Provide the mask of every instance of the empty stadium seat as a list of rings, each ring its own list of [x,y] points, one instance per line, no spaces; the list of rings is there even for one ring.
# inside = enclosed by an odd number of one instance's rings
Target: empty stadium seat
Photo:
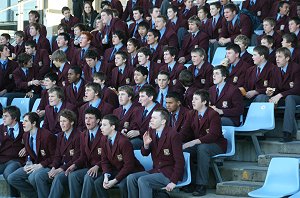
[[[268,169],[266,178],[263,186],[258,189],[248,193],[249,196],[258,198],[283,197],[296,193],[299,189],[299,160],[295,158],[273,158],[270,163]]]
[[[24,114],[25,114],[29,112],[30,111],[29,107],[30,103],[30,98],[14,98],[12,101],[11,105],[17,106],[20,110],[21,114],[20,118],[22,121]]]
[[[41,99],[42,98],[37,98],[34,103],[33,107],[32,108],[32,112],[36,112],[37,109],[40,103]]]
[[[235,140],[234,127],[230,126],[222,126],[222,133],[225,139],[226,137],[227,141],[227,149],[226,153],[216,155],[212,157],[212,165],[213,171],[215,175],[217,182],[218,183],[222,182],[222,178],[218,168],[217,163],[224,159],[224,158],[232,156],[235,154]]]
[[[153,166],[152,157],[151,159],[151,154],[147,156],[143,156],[141,153],[141,150],[134,150],[134,154],[135,156],[143,166],[146,171],[151,170]]]
[[[5,107],[7,106],[7,97],[0,97],[0,102],[4,108]]]
[[[236,134],[247,135],[251,136],[255,149],[257,155],[261,155],[261,151],[257,138],[257,132],[262,132],[258,130],[273,130],[275,127],[274,107],[274,103],[262,103],[252,102],[249,108],[244,125],[243,125],[239,127],[235,127],[235,130]]]
[[[247,48],[247,52],[251,54],[253,54],[253,48],[254,50],[255,46],[250,46]]]

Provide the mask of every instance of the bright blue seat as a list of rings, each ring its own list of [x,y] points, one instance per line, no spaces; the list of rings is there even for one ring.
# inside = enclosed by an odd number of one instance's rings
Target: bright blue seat
[[[147,156],[143,156],[141,153],[141,150],[134,150],[134,154],[137,159],[138,161],[139,159],[139,161],[146,171],[151,170],[153,168],[153,164],[151,156],[151,154]]]
[[[255,149],[257,156],[261,154],[261,150],[258,142],[257,137],[258,132],[261,133],[263,132],[258,130],[273,130],[275,127],[274,107],[274,103],[265,103],[267,102],[262,103],[252,102],[250,106],[247,114],[246,119],[243,125],[239,127],[235,127],[235,130],[236,134],[241,135],[247,135],[251,136]]]
[[[247,52],[251,54],[253,54],[253,49],[254,51],[255,46],[250,46],[247,48]]]
[[[299,190],[299,160],[295,158],[273,158],[270,163],[265,181],[263,186],[256,190],[250,192],[247,194],[251,197],[262,198],[276,198],[283,197],[291,195],[295,193]]]
[[[185,164],[184,171],[183,180],[177,183],[176,187],[182,187],[190,184],[191,182],[191,176],[190,161],[190,154],[186,152],[183,152],[184,156]]]
[[[191,180],[190,160],[190,154],[186,152],[184,152],[184,158],[185,162],[184,173],[183,180],[177,183],[176,187],[182,187],[190,184]],[[153,164],[151,156],[151,154],[148,156],[144,156],[142,155],[140,150],[134,150],[134,154],[135,156],[143,166],[144,167],[146,171],[150,170],[153,168]]]
[[[21,114],[20,119],[23,120],[24,113],[25,114],[27,113],[30,112],[29,106],[30,104],[30,98],[14,98],[11,103],[12,106],[17,106],[20,110]]]
[[[42,98],[37,98],[35,101],[33,106],[31,112],[36,112],[40,103],[41,99]]]
[[[235,134],[234,127],[230,126],[222,126],[222,133],[225,139],[226,137],[227,141],[227,149],[226,153],[216,155],[212,157],[212,165],[213,171],[215,175],[216,179],[218,183],[222,182],[222,178],[218,168],[217,163],[224,159],[224,158],[229,157],[235,155]]]
[[[225,57],[226,55],[226,47],[218,47],[216,50],[211,64],[214,66],[220,65],[220,64]]]
[[[7,97],[0,97],[0,102],[3,108],[7,106]]]

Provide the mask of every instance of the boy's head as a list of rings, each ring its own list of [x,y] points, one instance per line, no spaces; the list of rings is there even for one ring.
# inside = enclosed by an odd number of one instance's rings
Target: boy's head
[[[62,63],[66,63],[68,61],[67,58],[66,53],[61,50],[57,50],[55,51],[54,51],[51,57],[52,60],[54,65],[57,67],[60,67]]]
[[[171,113],[175,113],[178,109],[180,107],[181,103],[183,100],[182,96],[179,93],[175,92],[168,92],[166,96],[166,109]]]
[[[133,17],[134,20],[137,21],[141,20],[143,17],[143,8],[138,6],[137,6],[132,9]]]
[[[126,36],[124,32],[120,30],[118,30],[114,32],[112,36],[112,43],[113,45],[117,45],[121,43],[124,45],[125,45],[127,41],[126,40]]]
[[[88,50],[85,55],[84,57],[88,66],[92,68],[95,67],[98,61],[98,57],[97,59],[98,53],[94,50]]]
[[[64,33],[60,33],[57,37],[56,42],[57,40],[57,44],[59,48],[63,47],[67,47],[70,41],[70,35],[68,33],[62,32]]]
[[[133,98],[134,98],[134,94],[133,90],[131,86],[125,85],[126,86],[122,86],[118,88],[118,94],[119,104],[124,106],[128,104],[129,103],[131,103]]]
[[[82,69],[78,66],[72,66],[68,71],[68,76],[67,74],[68,81],[70,84],[78,82],[80,80],[82,73]]]
[[[268,17],[264,19],[263,22],[263,28],[265,33],[267,34],[273,31],[276,24],[276,23],[275,19]]]
[[[9,57],[10,57],[10,52],[9,48],[5,45],[0,44],[2,45],[0,45],[0,50],[1,58],[5,59]]]
[[[241,50],[241,52],[244,52],[248,47],[250,43],[250,39],[246,36],[241,34],[242,35],[238,35],[234,40],[234,43],[240,46]]]
[[[193,16],[189,18],[188,21],[189,28],[190,32],[195,33],[198,31],[201,26],[201,22],[199,18],[197,16]]]
[[[140,102],[142,106],[145,107],[147,106],[156,100],[157,96],[157,92],[156,92],[155,88],[150,85],[145,85],[140,89],[139,94],[139,104]]]
[[[121,66],[125,66],[127,61],[128,56],[126,52],[122,51],[118,51],[117,53],[116,51],[115,58],[115,66],[119,67]]]
[[[299,32],[300,25],[300,21],[299,17],[294,17],[290,19],[289,20],[289,30],[291,33],[295,33]]]
[[[239,45],[235,44],[230,44],[232,45],[228,45],[226,48],[226,58],[228,59],[230,64],[232,64],[236,62],[238,60],[239,60],[240,55],[241,53],[241,49]]]
[[[134,75],[134,80],[137,85],[140,85],[146,82],[148,75],[148,71],[146,67],[142,66],[139,66],[135,68]]]
[[[57,106],[59,103],[64,101],[65,100],[65,96],[63,88],[55,86],[55,87],[50,88],[48,91],[49,101],[49,105],[52,106]]]
[[[160,71],[157,77],[157,83],[159,88],[161,89],[165,89],[168,85],[170,82],[170,74],[168,72],[164,71]]]
[[[175,6],[171,4],[171,6],[170,4],[167,10],[167,15],[169,20],[172,20],[176,18],[178,13],[178,8]]]
[[[150,28],[149,24],[147,23],[149,22],[143,21],[139,23],[138,26],[138,32],[139,34],[142,38],[146,36],[148,31]]]
[[[53,72],[51,72],[47,73],[44,77],[44,79],[43,83],[46,89],[48,90],[56,85],[58,78],[57,74]]]
[[[194,48],[191,52],[191,58],[193,65],[197,66],[201,64],[206,58],[206,53],[204,49],[202,48]]]
[[[69,7],[63,7],[62,10],[62,14],[64,15],[65,19],[69,19],[71,15],[71,12]]]
[[[23,67],[28,68],[32,67],[32,56],[27,54],[28,53],[22,53],[18,56],[18,60],[17,60],[20,66]]]
[[[86,84],[85,89],[85,101],[88,101],[89,102],[102,97],[102,91],[100,85],[96,83],[93,82],[91,83]]]
[[[93,78],[93,82],[99,84],[101,86],[103,86],[105,84],[107,77],[105,73],[103,72],[96,72],[95,74],[94,72]]]
[[[3,114],[2,119],[3,117],[3,122],[4,126],[9,126],[15,123],[16,122],[20,122],[20,115],[21,117],[20,109],[18,107],[14,106],[8,106],[3,109]]]
[[[1,33],[0,40],[0,44],[5,45],[9,44],[11,38],[9,34],[7,33],[3,33],[2,35]]]
[[[150,49],[146,47],[144,47],[140,48],[137,52],[138,56],[138,63],[141,65],[145,66],[145,65],[149,60],[151,55],[151,51]]]
[[[254,62],[255,65],[260,65],[264,62],[268,60],[269,54],[269,50],[266,46],[260,45],[262,46],[256,46],[253,50],[253,54],[252,58]]]
[[[140,48],[140,44],[138,40],[135,38],[130,38],[127,42],[127,52],[130,54],[135,52]]]
[[[179,75],[179,80],[182,84],[184,87],[188,87],[192,86],[192,85],[194,82],[194,76],[191,71],[187,70],[182,70]]]
[[[147,34],[147,44],[152,45],[153,45],[159,42],[160,37],[161,35],[160,36],[160,31],[155,29],[150,29]]]
[[[29,23],[39,23],[40,16],[39,12],[35,10],[31,10],[29,13]]]
[[[177,55],[177,48],[171,46],[169,47],[165,47],[163,51],[164,51],[164,59],[165,63],[169,64],[170,63],[174,62]]]
[[[296,48],[298,45],[297,36],[293,33],[287,33],[283,35],[282,38],[282,47],[292,48]]]
[[[16,31],[15,34],[15,38],[16,44],[20,44],[24,41],[25,33],[22,31]]]
[[[268,49],[272,49],[274,44],[274,42],[275,42],[273,37],[269,35],[264,35],[261,40],[261,45],[268,47]]]

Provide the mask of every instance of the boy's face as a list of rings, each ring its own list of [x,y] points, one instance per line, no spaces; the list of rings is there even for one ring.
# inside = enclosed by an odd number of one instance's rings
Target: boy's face
[[[260,55],[259,54],[258,52],[254,51],[253,52],[252,58],[255,65],[259,65],[264,61],[264,57]]]
[[[299,28],[299,24],[298,26],[294,20],[290,20],[292,21],[289,21],[289,30],[291,33],[295,33]]]
[[[0,43],[1,45],[5,45],[9,42],[4,36],[0,36]]]
[[[151,14],[150,14],[153,19],[154,17],[154,19],[158,16],[160,15],[160,9],[158,8],[153,8],[153,10]]]
[[[34,26],[30,26],[30,27],[29,31],[31,36],[35,36],[39,33],[38,32],[35,28]]]
[[[198,12],[197,16],[198,16],[200,20],[205,20],[203,19],[207,18],[207,14],[205,13],[203,9],[200,9]]]
[[[68,82],[71,84],[77,81],[77,79],[78,79],[76,74],[74,70],[73,69],[69,69],[68,72],[67,79],[68,77]]]
[[[221,73],[220,69],[216,69],[218,70],[214,70],[213,73],[213,83],[216,85],[221,83],[225,81],[225,77],[221,75],[223,74]]]
[[[112,133],[114,130],[114,126],[112,126],[109,124],[109,120],[105,119],[102,119],[101,126],[100,128],[103,135],[107,136],[111,134],[112,134]]]
[[[291,47],[291,43],[288,43],[286,39],[284,37],[281,43],[282,45],[282,47],[286,47],[287,48]]]
[[[228,50],[226,50],[226,58],[228,58],[230,64],[234,63],[238,58],[239,56],[239,54],[234,52],[234,50],[230,49]]]
[[[210,8],[210,14],[213,16],[215,16],[219,14],[220,9],[216,9],[218,8],[214,5],[211,5]]]
[[[100,79],[95,77],[93,78],[93,82],[98,84],[102,86],[104,83],[105,82]]]
[[[169,51],[165,51],[164,54],[164,59],[165,63],[167,63],[168,64],[173,62],[175,58],[175,56],[172,56]]]
[[[158,30],[162,30],[165,26],[166,25],[163,19],[161,18],[156,18],[155,21],[155,28]]]
[[[148,60],[147,56],[143,53],[138,53],[138,63],[141,65],[145,65],[146,64]]]
[[[246,50],[246,46],[240,41],[235,41],[234,43],[240,46],[242,52],[244,52]]]
[[[81,31],[79,27],[75,27],[74,30],[74,34],[77,38],[78,37],[81,35]]]
[[[10,51],[7,46],[4,46],[3,51],[0,53],[5,57],[9,57],[10,55]]]
[[[141,19],[143,15],[137,10],[134,10],[133,13],[133,17],[135,21],[137,21]]]
[[[269,33],[273,30],[274,26],[273,28],[270,23],[268,21],[264,21],[263,24],[263,28],[265,33]]]
[[[283,7],[279,7],[279,13],[282,15],[287,15],[289,13],[290,5],[287,3],[285,3],[281,6]]]
[[[169,8],[168,10],[167,8],[167,15],[169,20],[171,20],[175,18],[177,13],[174,12],[173,9]]]
[[[153,96],[147,96],[146,92],[140,92],[139,95],[139,103],[144,107],[145,107],[153,100]]]
[[[112,37],[112,43],[113,45],[117,45],[121,43],[122,41],[115,33]]]
[[[141,26],[142,27],[138,27],[138,32],[139,34],[142,38],[146,36],[147,34],[147,29],[146,28]]]
[[[157,39],[155,39],[154,34],[152,32],[148,32],[147,35],[147,44],[151,45],[155,43],[156,43]]]
[[[119,103],[120,105],[124,105],[128,104],[128,102],[132,99],[128,96],[127,92],[123,91],[119,91],[118,95]]]
[[[136,84],[142,84],[147,78],[147,76],[143,76],[143,74],[138,71],[134,71],[134,80]]]
[[[30,13],[29,16],[29,23],[36,23],[37,17],[36,19],[35,15]]]
[[[287,65],[289,60],[289,57],[285,57],[283,53],[276,53],[276,62],[278,67],[283,67]]]
[[[102,20],[101,19],[97,19],[96,22],[96,28],[100,30],[102,29],[103,25]]]
[[[64,39],[64,36],[58,36],[56,40],[57,44],[59,48],[65,46],[67,46],[68,42]]]
[[[189,28],[190,32],[194,33],[198,31],[198,25],[197,27],[196,23],[192,22],[189,22],[188,26],[189,24]]]
[[[136,52],[136,47],[132,44],[134,43],[128,42],[127,43],[127,52],[130,54],[134,52],[135,50]]]
[[[63,14],[65,18],[65,19],[69,19],[71,14],[70,10],[65,10],[63,13]]]
[[[88,36],[84,34],[83,34],[79,37],[81,38],[80,41],[80,47],[83,48],[87,47],[91,42],[88,38]]]
[[[186,8],[190,9],[193,5],[193,1],[191,0],[187,0],[183,3],[185,4]]]
[[[61,100],[62,99],[58,98],[58,95],[56,91],[53,92],[48,94],[49,96],[48,100],[49,98],[49,104],[50,106],[54,106],[58,105]]]
[[[163,74],[159,74],[157,78],[157,82],[160,89],[165,89],[168,85],[170,81],[167,76]]]
[[[45,87],[47,90],[53,87],[56,83],[55,81],[52,81],[48,78],[44,78],[44,82],[43,80],[44,83],[43,83]]]
[[[271,49],[272,48],[272,44],[268,43],[267,39],[262,39],[261,41],[261,45],[268,47],[268,49]]]
[[[194,110],[200,110],[205,107],[206,101],[202,101],[201,97],[199,96],[201,95],[195,95],[194,93],[192,101],[192,105]]]
[[[21,43],[23,41],[23,37],[22,37],[15,35],[15,40],[17,44]]]
[[[97,57],[96,59],[90,58],[85,58],[87,65],[91,68],[95,67],[97,62]]]
[[[75,122],[72,122],[68,119],[62,116],[60,116],[59,121],[60,121],[60,125],[63,132],[65,132],[70,131],[74,123]]]
[[[193,65],[197,66],[198,65],[203,61],[204,57],[199,55],[198,53],[191,53],[191,58]]]
[[[227,22],[228,21],[232,21],[235,16],[236,16],[236,12],[234,11],[229,10],[231,9],[224,9],[224,16]]]
[[[125,58],[124,60],[120,54],[116,54],[115,57],[115,65],[118,67],[123,66],[121,65],[125,64],[126,60]]]

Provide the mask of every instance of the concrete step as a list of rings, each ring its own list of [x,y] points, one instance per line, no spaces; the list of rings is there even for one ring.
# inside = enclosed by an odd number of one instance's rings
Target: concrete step
[[[259,141],[263,154],[270,154],[274,153],[285,154],[299,154],[300,156],[300,141],[291,141],[293,142],[285,143],[279,142],[279,139],[266,139],[268,140],[263,140]],[[245,138],[247,139],[236,140],[236,153],[232,158],[231,156],[230,160],[239,161],[247,161],[254,162],[258,160],[255,152],[253,144],[251,140],[252,139]]]
[[[223,181],[247,181],[260,182],[264,182],[268,168],[264,167],[258,166],[256,162],[244,162],[226,161],[223,166],[219,167],[219,168]]]
[[[260,155],[258,158],[258,166],[267,167],[268,167],[270,162],[272,158],[277,157],[295,158],[299,158],[300,160],[300,154],[289,154],[273,153],[275,154],[270,154]]]
[[[236,196],[219,195],[216,194],[216,190],[214,189],[208,189],[207,192],[208,193],[204,196],[201,197],[206,198],[236,198]],[[190,193],[185,193],[181,191],[177,191],[174,193],[175,192],[170,193],[170,197],[173,198],[196,198]],[[240,195],[239,198],[242,198]]]
[[[226,182],[218,183],[216,189],[216,194],[221,195],[226,195],[242,197],[247,197],[247,194],[250,192],[259,188],[263,185],[263,182],[258,182],[240,181],[230,181]]]

